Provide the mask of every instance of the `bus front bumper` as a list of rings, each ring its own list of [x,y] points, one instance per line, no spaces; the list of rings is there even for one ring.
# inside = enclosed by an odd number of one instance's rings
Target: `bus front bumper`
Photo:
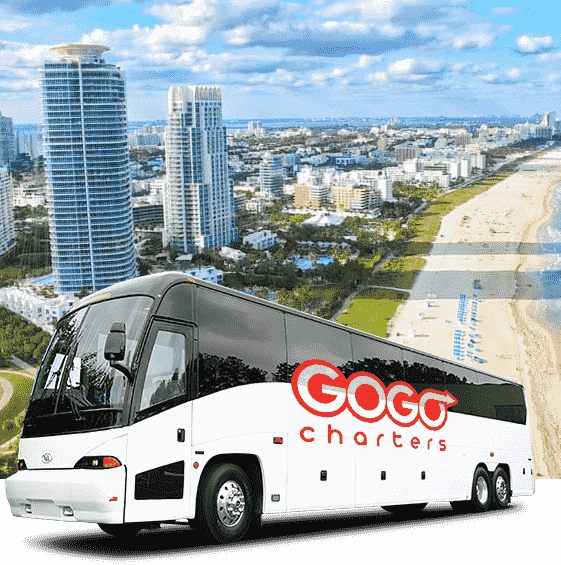
[[[125,466],[112,469],[86,470],[82,469],[44,470],[30,470],[20,471],[9,477],[5,482],[6,494],[13,515],[19,517],[60,520],[75,522],[122,523],[124,515],[125,480],[126,476]]]

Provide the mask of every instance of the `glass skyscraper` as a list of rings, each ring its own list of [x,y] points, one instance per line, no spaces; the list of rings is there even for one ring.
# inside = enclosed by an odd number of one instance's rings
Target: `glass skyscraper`
[[[235,221],[235,207],[232,189],[228,179],[226,129],[222,123],[222,98],[220,89],[216,87],[194,86],[172,86],[168,92],[168,124],[166,130],[166,186],[164,192],[164,220],[166,241],[168,245],[188,254],[205,248],[216,248],[228,245],[238,237]]]
[[[48,201],[51,247],[56,286],[60,292],[75,292],[83,288],[100,289],[136,276],[131,198],[124,76],[118,67],[106,63],[101,55],[110,48],[96,45],[62,45],[51,48],[61,59],[56,62],[46,62],[42,69],[43,133],[49,189]]]

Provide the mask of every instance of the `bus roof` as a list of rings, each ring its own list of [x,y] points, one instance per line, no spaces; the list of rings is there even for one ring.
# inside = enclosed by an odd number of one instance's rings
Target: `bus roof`
[[[178,284],[187,282],[213,290],[267,306],[271,308],[314,320],[326,325],[344,329],[359,335],[363,335],[394,346],[457,366],[467,368],[482,374],[490,376],[508,383],[521,384],[513,380],[460,363],[417,349],[344,325],[307,313],[285,306],[281,305],[213,283],[189,276],[179,271],[168,271],[140,277],[122,282],[94,293],[75,303],[66,315],[90,303],[130,295],[145,295],[154,298],[157,306],[160,300],[170,288]]]

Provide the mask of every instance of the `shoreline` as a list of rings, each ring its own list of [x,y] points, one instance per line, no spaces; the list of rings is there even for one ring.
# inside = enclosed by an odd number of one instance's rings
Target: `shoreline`
[[[521,165],[517,171],[488,190],[456,208],[444,217],[425,266],[415,282],[410,299],[400,306],[391,322],[389,339],[522,383],[526,389],[534,455],[534,471],[537,477],[561,478],[561,452],[558,439],[561,435],[561,382],[558,362],[561,358],[561,346],[553,337],[552,330],[537,312],[536,283],[529,284],[528,272],[539,271],[544,259],[543,255],[522,254],[522,248],[537,242],[538,230],[550,221],[553,214],[550,204],[555,188],[561,181],[561,151],[552,150]],[[458,306],[460,294],[467,295],[468,308],[473,308],[471,316],[475,321],[463,323],[458,320]],[[463,332],[460,353],[452,346],[456,330]],[[474,288],[477,279],[482,280],[480,289]]]

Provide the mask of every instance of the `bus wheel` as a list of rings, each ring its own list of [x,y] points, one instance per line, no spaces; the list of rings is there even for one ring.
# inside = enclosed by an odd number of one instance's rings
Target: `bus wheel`
[[[510,488],[508,476],[504,469],[498,467],[493,474],[493,498],[492,507],[498,509],[503,509],[507,507],[510,501]]]
[[[98,525],[102,531],[114,537],[121,538],[127,538],[136,536],[140,532],[142,528],[139,524],[134,523],[114,524],[107,524],[99,523]]]
[[[247,475],[239,466],[232,464],[221,464],[210,470],[204,481],[200,499],[202,505],[200,514],[201,524],[208,533],[217,541],[221,543],[238,541],[244,537],[251,525],[254,505],[253,495]]]
[[[427,503],[418,503],[414,504],[393,505],[389,506],[382,506],[383,509],[397,516],[403,517],[409,515],[414,515],[420,512],[426,507]]]
[[[484,468],[478,467],[475,471],[472,492],[472,501],[476,511],[487,511],[490,506],[492,498],[491,483],[488,473]]]

